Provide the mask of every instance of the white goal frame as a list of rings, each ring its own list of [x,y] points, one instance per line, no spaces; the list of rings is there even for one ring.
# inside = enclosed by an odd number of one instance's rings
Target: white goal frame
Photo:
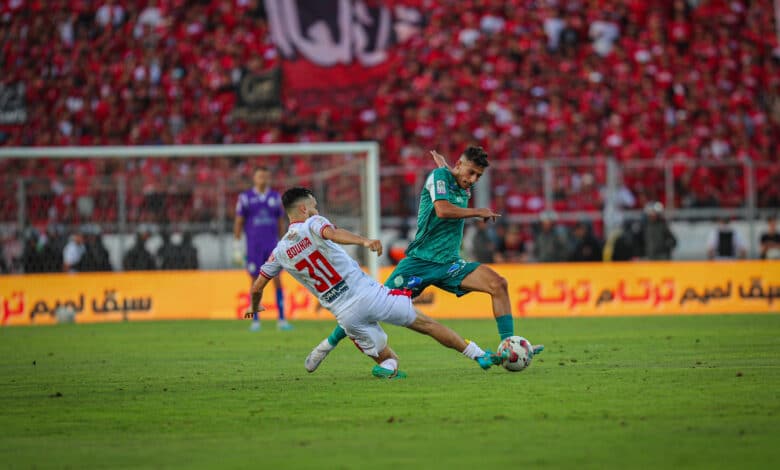
[[[86,159],[109,158],[139,158],[202,157],[243,156],[293,155],[304,156],[328,154],[345,154],[349,153],[364,155],[366,160],[363,190],[365,197],[363,201],[363,211],[366,217],[367,237],[373,239],[379,239],[380,235],[379,153],[379,143],[372,141],[356,142],[269,144],[194,145],[138,146],[82,146],[60,147],[0,147],[0,160],[11,158],[27,159],[48,158],[58,159],[81,158]],[[372,277],[378,279],[379,258],[366,250],[366,265]]]

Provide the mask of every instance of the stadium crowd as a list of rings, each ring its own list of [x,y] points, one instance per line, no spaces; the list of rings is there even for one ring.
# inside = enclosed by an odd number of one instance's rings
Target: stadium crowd
[[[644,260],[673,260],[677,239],[665,217],[663,205],[655,201],[644,208],[642,217],[628,221],[621,229],[602,237],[586,219],[571,226],[561,223],[554,211],[542,211],[539,224],[491,223],[478,219],[469,226],[462,250],[469,259],[488,264],[537,262],[614,262]],[[0,274],[12,272],[40,273],[51,272],[89,272],[112,271],[120,268],[125,271],[199,269],[198,251],[189,232],[179,230],[158,232],[153,226],[142,224],[137,231],[134,244],[122,254],[121,266],[113,266],[99,226],[88,224],[71,234],[66,233],[61,225],[52,225],[45,234],[29,228],[23,243],[13,240],[0,240]],[[748,243],[727,219],[723,219],[701,243],[708,259],[743,259],[747,257]],[[759,259],[780,259],[780,236],[775,215],[768,218],[767,229],[759,234]],[[404,256],[404,250],[409,241],[409,233],[402,233],[388,242],[388,256],[390,264],[397,264]],[[160,244],[150,244],[150,236],[159,235]]]
[[[121,256],[121,266],[113,266],[100,229],[96,224],[87,224],[70,234],[65,231],[63,225],[53,225],[43,234],[32,228],[26,231],[23,241],[15,240],[0,240],[0,274],[17,272],[32,273],[77,272],[105,272],[120,269],[124,271],[171,270],[190,270],[199,268],[198,251],[193,242],[191,233],[177,230],[172,233],[165,231],[159,233],[160,242],[154,249],[150,249],[149,239],[155,233],[151,226],[142,225],[137,232],[134,243]]]
[[[674,165],[675,201],[665,201],[663,171],[624,172],[625,207],[639,208],[656,199],[680,207],[739,207],[744,205],[744,176],[739,166],[707,166],[728,160],[755,160],[758,207],[780,207],[780,58],[771,0],[597,0],[482,1],[468,0],[404,0],[396,2],[426,13],[423,31],[397,46],[400,57],[371,102],[359,109],[323,107],[307,114],[291,108],[273,125],[251,124],[233,116],[237,83],[247,70],[270,70],[279,65],[262,0],[0,0],[0,64],[3,84],[25,84],[27,119],[23,124],[0,124],[0,146],[254,143],[380,140],[383,167],[401,168],[400,175],[383,179],[383,214],[412,215],[416,209],[406,189],[429,164],[426,149],[435,148],[452,157],[473,141],[485,146],[496,165],[561,157],[615,157],[619,162],[656,161],[680,162]],[[0,221],[16,221],[18,208],[14,179],[28,179],[26,207],[36,223],[116,222],[116,174],[129,176],[129,217],[132,222],[205,221],[215,218],[214,184],[240,185],[251,171],[252,163],[235,158],[158,160],[0,160]],[[517,170],[494,172],[492,200],[497,209],[512,213],[541,213],[539,173]],[[556,176],[555,210],[599,210],[605,172],[569,169]],[[320,168],[306,158],[263,161],[282,174],[311,174]],[[347,180],[332,196],[347,192],[355,186]]]

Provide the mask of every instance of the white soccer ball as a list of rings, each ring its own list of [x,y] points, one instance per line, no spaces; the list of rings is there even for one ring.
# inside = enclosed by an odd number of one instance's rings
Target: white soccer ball
[[[504,351],[509,351],[508,356],[502,364],[504,368],[512,372],[522,371],[530,365],[533,355],[532,344],[526,339],[519,336],[512,336],[502,340],[497,349],[498,354],[503,354]]]

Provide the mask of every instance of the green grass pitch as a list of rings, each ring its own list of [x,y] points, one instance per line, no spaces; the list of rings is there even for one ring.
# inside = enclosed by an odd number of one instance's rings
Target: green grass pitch
[[[516,332],[548,347],[524,373],[509,373],[500,368],[484,372],[471,361],[414,332],[387,326],[390,340],[410,378],[404,381],[384,381],[370,377],[371,362],[348,341],[333,352],[314,375],[306,373],[302,363],[308,351],[333,328],[334,322],[296,322],[294,332],[277,332],[269,321],[260,333],[248,333],[246,321],[201,321],[16,327],[0,329],[0,466],[8,468],[357,468],[491,468],[503,464],[516,468],[768,468],[780,462],[780,315],[736,315],[591,319],[517,319]],[[493,320],[444,322],[484,347],[495,348],[498,340]]]

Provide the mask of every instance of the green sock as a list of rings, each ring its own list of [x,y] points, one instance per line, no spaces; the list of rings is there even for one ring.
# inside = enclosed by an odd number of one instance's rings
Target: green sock
[[[347,336],[344,330],[341,326],[337,325],[327,339],[330,344],[335,347],[339,342]],[[510,320],[511,322],[511,317]]]
[[[513,318],[511,314],[506,314],[495,318],[499,334],[502,340],[514,335],[514,329]]]

